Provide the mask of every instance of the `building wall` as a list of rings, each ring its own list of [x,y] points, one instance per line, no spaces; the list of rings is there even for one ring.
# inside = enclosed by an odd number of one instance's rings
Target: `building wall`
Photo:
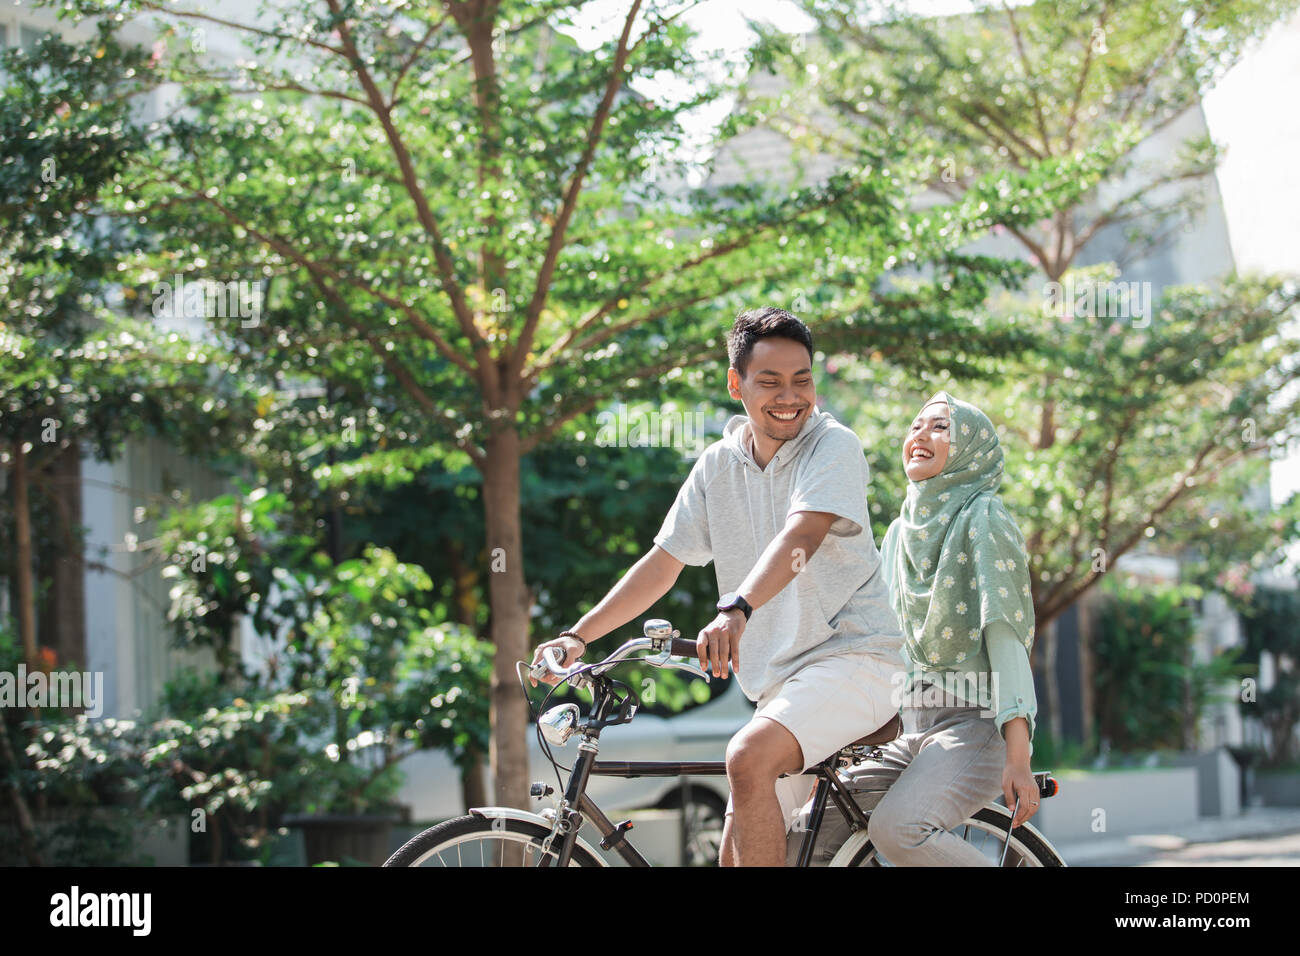
[[[157,701],[164,683],[182,667],[213,668],[216,661],[210,651],[195,653],[175,648],[167,615],[169,582],[161,576],[161,563],[131,543],[148,541],[156,531],[154,521],[136,522],[136,511],[169,500],[172,491],[183,490],[198,501],[230,491],[226,482],[201,463],[181,456],[161,440],[150,438],[129,440],[115,463],[82,459],[83,520],[87,528],[85,554],[88,562],[104,566],[86,568],[86,644],[89,670],[105,672],[105,717],[135,718]]]

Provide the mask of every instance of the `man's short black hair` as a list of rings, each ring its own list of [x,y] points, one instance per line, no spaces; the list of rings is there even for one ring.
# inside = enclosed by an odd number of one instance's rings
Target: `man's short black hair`
[[[805,346],[812,362],[813,354],[813,344],[812,333],[806,324],[794,315],[784,310],[769,306],[743,312],[737,316],[727,338],[730,365],[738,370],[741,376],[745,375],[753,347],[758,340],[769,337],[781,337],[793,340]]]

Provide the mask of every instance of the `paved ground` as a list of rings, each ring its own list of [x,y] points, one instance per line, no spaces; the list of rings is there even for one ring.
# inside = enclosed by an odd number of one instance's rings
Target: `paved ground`
[[[1124,837],[1100,835],[1095,839],[1057,845],[1057,849],[1070,866],[1300,866],[1300,808],[1253,808],[1238,816],[1229,818],[1207,818],[1168,833],[1135,835]]]

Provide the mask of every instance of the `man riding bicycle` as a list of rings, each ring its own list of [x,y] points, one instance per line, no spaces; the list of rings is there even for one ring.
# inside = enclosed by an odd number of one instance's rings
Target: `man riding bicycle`
[[[868,467],[857,435],[816,406],[811,332],[803,322],[784,310],[768,307],[740,314],[728,334],[728,393],[746,409],[727,423],[723,437],[701,453],[654,540],[654,547],[573,627],[536,649],[535,664],[548,646],[560,649],[566,666],[579,659],[588,644],[641,615],[672,588],[684,564],[704,565],[713,560],[720,596],[716,618],[699,633],[696,647],[702,669],[724,678],[730,665],[747,697],[758,704],[755,717],[730,740],[725,761],[731,791],[721,849],[722,865],[783,865],[791,817],[807,798],[813,779],[797,775],[852,742],[883,727],[895,717],[891,679],[902,667],[902,636],[888,598],[867,511]]]

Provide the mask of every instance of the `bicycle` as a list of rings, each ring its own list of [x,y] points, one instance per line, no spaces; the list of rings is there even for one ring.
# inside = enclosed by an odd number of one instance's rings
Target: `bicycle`
[[[559,654],[551,647],[536,667],[521,661],[515,667],[526,696],[524,668],[537,678],[549,672],[560,679],[541,704],[543,709],[563,684],[591,691],[592,705],[585,721],[576,703],[562,703],[545,710],[535,721],[544,753],[559,775],[560,768],[549,745],[563,746],[578,734],[577,757],[558,805],[538,812],[510,807],[480,807],[414,835],[382,865],[386,866],[448,865],[454,851],[454,865],[608,866],[607,861],[578,833],[587,822],[600,834],[600,849],[616,851],[629,866],[651,866],[627,837],[632,821],[612,822],[585,792],[590,776],[640,777],[653,776],[725,776],[725,761],[597,761],[600,733],[607,727],[632,722],[640,702],[631,687],[606,675],[619,664],[634,660],[656,667],[683,670],[708,680],[710,676],[693,663],[673,658],[695,658],[696,642],[685,639],[664,619],[649,619],[643,624],[644,637],[628,641],[601,662],[561,667]],[[902,726],[897,714],[888,724],[803,772],[817,776],[796,866],[810,867],[828,804],[835,804],[851,833],[830,859],[829,866],[887,866],[867,837],[870,811],[860,800],[886,791],[849,791],[839,776],[838,769],[880,756],[878,746],[895,738]],[[961,837],[975,844],[972,835],[990,838],[999,865],[1056,867],[1067,865],[1039,830],[1027,823],[1009,831],[1014,811],[990,801],[963,824]],[[1042,799],[1054,795],[1059,787],[1048,771],[1033,773]],[[544,797],[556,792],[549,785],[534,782],[529,796]],[[478,860],[466,862],[466,847],[478,844]],[[638,650],[648,650],[657,656],[631,657]]]

